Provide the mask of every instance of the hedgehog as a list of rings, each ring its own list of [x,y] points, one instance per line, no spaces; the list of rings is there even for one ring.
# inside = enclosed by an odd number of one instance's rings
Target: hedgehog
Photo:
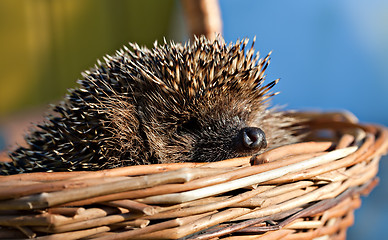
[[[254,49],[255,38],[249,48],[247,39],[227,44],[220,35],[214,40],[209,40],[202,36],[182,44],[172,42],[161,44],[155,43],[152,49],[129,43],[130,49],[125,46],[112,56],[106,55],[103,62],[98,60],[94,68],[84,72],[77,88],[70,90],[62,102],[53,107],[53,114],[46,116],[46,120],[26,137],[27,147],[20,147],[9,154],[13,161],[8,163],[1,163],[1,174],[11,174],[31,172],[70,171],[108,169],[124,166],[184,162],[212,162],[232,158],[257,155],[268,149],[300,141],[300,136],[296,135],[295,125],[298,120],[275,107],[270,106],[271,97],[278,93],[271,92],[271,88],[277,83],[278,79],[264,85],[265,71],[270,61],[270,53],[263,59]]]

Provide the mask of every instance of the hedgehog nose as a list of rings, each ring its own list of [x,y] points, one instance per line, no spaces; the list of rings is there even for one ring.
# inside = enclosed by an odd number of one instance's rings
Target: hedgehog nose
[[[249,127],[241,129],[239,136],[240,134],[240,141],[242,141],[242,144],[246,150],[259,150],[263,148],[267,147],[267,143],[266,139],[265,134],[260,128],[252,127]]]

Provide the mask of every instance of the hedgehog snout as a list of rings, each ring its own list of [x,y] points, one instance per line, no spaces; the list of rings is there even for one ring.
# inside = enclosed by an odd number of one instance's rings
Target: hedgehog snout
[[[266,138],[264,131],[259,128],[255,127],[245,127],[239,131],[237,139],[238,143],[238,149],[236,150],[243,151],[258,151],[262,149],[267,147],[267,143]]]

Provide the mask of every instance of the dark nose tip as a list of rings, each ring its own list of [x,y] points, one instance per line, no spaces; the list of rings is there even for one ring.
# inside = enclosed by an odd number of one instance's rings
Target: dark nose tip
[[[263,148],[267,147],[267,143],[266,139],[265,134],[260,128],[252,127],[249,127],[241,129],[239,136],[240,134],[240,141],[242,141],[242,144],[246,150],[259,150]]]

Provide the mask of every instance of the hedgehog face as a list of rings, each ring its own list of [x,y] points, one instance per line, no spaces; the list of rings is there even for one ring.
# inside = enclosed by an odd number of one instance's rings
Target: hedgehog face
[[[262,115],[251,110],[256,108],[250,106],[246,101],[232,101],[230,98],[225,101],[210,101],[207,99],[194,107],[193,105],[187,112],[192,112],[185,119],[177,121],[175,124],[166,124],[166,126],[174,126],[170,129],[163,129],[164,133],[154,133],[149,132],[152,136],[159,135],[158,141],[154,141],[155,137],[150,137],[150,147],[154,150],[161,162],[165,159],[169,161],[213,162],[230,158],[253,155],[263,151],[267,146],[267,141],[265,131],[261,127],[261,121],[266,112]],[[264,104],[258,104],[258,102],[253,102],[262,107]]]
[[[196,118],[192,118],[178,129],[178,134],[183,137],[179,138],[187,139],[189,144],[185,147],[191,148],[189,157],[189,161],[195,161],[193,162],[204,161],[211,162],[242,156],[247,156],[258,152],[266,147],[267,145],[265,134],[260,128],[254,127],[247,127],[245,121],[243,121],[237,117],[230,119],[212,119],[212,121],[204,122]]]

